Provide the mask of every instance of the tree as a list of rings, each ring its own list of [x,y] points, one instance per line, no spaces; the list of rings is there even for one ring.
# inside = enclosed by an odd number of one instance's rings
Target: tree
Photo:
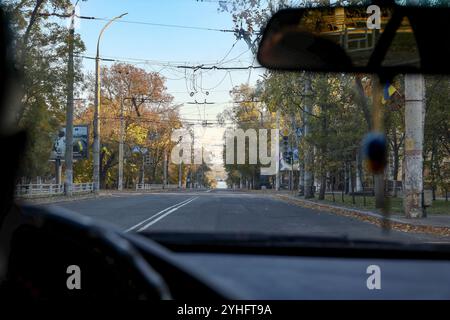
[[[273,116],[261,100],[262,86],[253,87],[243,84],[234,88],[231,92],[234,101],[234,105],[232,109],[226,111],[219,116],[219,120],[224,123],[227,120],[231,120],[235,125],[235,129],[241,129],[245,131],[249,129],[260,129],[264,128],[268,129],[273,128]],[[250,164],[246,160],[246,164],[226,163],[226,152],[225,145],[223,154],[225,166],[225,170],[228,175],[228,185],[244,185],[249,188],[257,188],[259,184],[260,174],[260,164]],[[247,156],[249,153],[249,143],[245,143],[245,150]],[[270,140],[267,145],[270,146]],[[259,139],[258,134],[256,139]]]
[[[67,39],[68,31],[64,20],[51,19],[48,14],[67,14],[71,6],[70,0],[7,0],[2,3],[11,19],[12,29],[15,33],[15,45],[16,58],[22,77],[22,108],[15,113],[17,127],[28,129],[28,145],[21,169],[21,175],[30,179],[36,176],[50,175],[49,157],[54,136],[63,122],[65,117],[67,65],[68,53]],[[81,63],[80,59],[75,60],[75,79],[76,89],[80,87],[83,78],[80,67]],[[80,53],[84,51],[84,45],[77,33],[75,37],[74,46],[76,52]]]
[[[141,176],[145,176],[154,182],[162,180],[160,173],[163,169],[164,152],[170,150],[175,142],[170,141],[172,129],[181,127],[177,106],[172,105],[173,97],[166,92],[165,79],[158,73],[146,71],[128,64],[114,64],[109,68],[105,67],[101,69],[102,85],[101,91],[102,99],[102,113],[100,117],[101,125],[101,161],[100,178],[102,188],[110,188],[117,184],[118,147],[120,138],[120,129],[121,107],[123,102],[124,114],[125,140],[124,138],[126,162],[124,166],[124,176],[125,186],[138,182]],[[93,106],[91,105],[81,113],[77,123],[89,123],[93,117]],[[79,174],[88,170],[92,165],[90,160],[77,163],[75,173]],[[144,159],[145,155],[149,156],[151,164],[146,166]],[[91,85],[95,79],[90,77]],[[148,150],[146,154],[139,151]]]
[[[426,103],[424,151],[425,181],[431,188],[433,192],[433,198],[436,199],[436,191],[440,190],[445,196],[450,188],[450,115],[448,111],[448,107],[450,100],[448,93],[450,89],[450,81],[446,78],[435,76],[426,77],[427,102]]]

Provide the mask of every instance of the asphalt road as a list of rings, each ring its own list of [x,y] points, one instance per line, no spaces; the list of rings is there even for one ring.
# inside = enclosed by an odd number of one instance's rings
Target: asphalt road
[[[357,239],[395,240],[411,242],[450,242],[450,239],[436,236],[392,231],[387,235],[377,226],[351,218],[301,207],[274,198],[267,194],[246,193],[223,190],[215,190],[208,192],[179,192],[169,193],[135,194],[118,193],[108,197],[67,202],[43,206],[56,208],[62,207],[86,216],[113,224],[127,232],[162,231],[203,232],[260,233],[292,235],[325,236],[346,236]]]

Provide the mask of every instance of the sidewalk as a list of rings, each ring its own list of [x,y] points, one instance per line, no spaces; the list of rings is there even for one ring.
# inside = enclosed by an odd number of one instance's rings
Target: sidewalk
[[[386,221],[384,216],[380,213],[357,209],[353,208],[349,208],[344,206],[325,203],[315,200],[307,200],[295,195],[287,193],[278,193],[273,195],[273,197],[289,202],[293,204],[308,208],[330,212],[336,214],[355,218],[359,220],[377,225],[381,227],[384,223]],[[430,215],[423,219],[409,219],[396,214],[387,217],[387,221],[392,229],[405,232],[411,232],[424,233],[445,236],[450,236],[450,215]]]
[[[46,195],[33,197],[20,197],[16,198],[16,202],[20,203],[37,205],[42,204],[48,204],[84,200],[104,198],[113,197],[120,195],[142,195],[155,193],[178,192],[203,191],[208,189],[165,189],[140,190],[128,189],[120,191],[116,190],[101,190],[97,195],[93,193],[75,194],[71,197],[67,197],[64,195],[54,195],[50,196]]]
[[[110,194],[103,192],[101,192],[97,195],[93,193],[76,194],[71,197],[67,197],[64,195],[40,196],[32,197],[26,198],[28,197],[16,197],[15,200],[18,203],[37,205],[42,204],[47,204],[63,202],[77,201],[80,200],[96,199],[110,196]]]

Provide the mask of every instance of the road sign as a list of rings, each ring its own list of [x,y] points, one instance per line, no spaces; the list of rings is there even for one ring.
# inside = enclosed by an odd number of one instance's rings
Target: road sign
[[[132,153],[145,154],[149,153],[148,152],[148,149],[144,147],[136,146],[135,145],[132,149]]]
[[[89,125],[75,125],[73,128],[73,159],[88,159],[89,135]],[[66,141],[66,129],[64,126],[59,132],[56,137],[54,141],[50,158],[52,160],[60,159],[64,159],[65,155]]]
[[[149,132],[148,135],[148,140],[152,141],[155,140],[159,139],[160,136],[158,132]]]
[[[298,148],[294,148],[293,151],[293,157],[294,161],[298,161],[299,159],[299,152]]]

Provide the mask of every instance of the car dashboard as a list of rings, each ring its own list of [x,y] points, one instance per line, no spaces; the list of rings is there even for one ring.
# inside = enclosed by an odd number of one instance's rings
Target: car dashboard
[[[343,300],[406,300],[450,299],[450,261],[445,258],[445,254],[440,255],[432,251],[420,250],[416,253],[404,249],[384,255],[383,250],[367,251],[363,253],[357,248],[349,248],[345,257],[343,250],[336,250],[319,245],[317,249],[307,250],[293,246],[287,248],[241,247],[234,252],[229,246],[218,245],[214,250],[214,245],[201,249],[198,245],[194,250],[191,244],[177,246],[158,239],[160,243],[165,245],[164,250],[172,264],[177,265],[188,274],[208,288],[219,296],[229,299],[248,300]],[[177,292],[179,282],[170,288],[173,292]],[[145,258],[145,246],[137,244],[142,249]],[[190,296],[195,298],[196,292],[191,292]],[[161,270],[162,277],[167,278]],[[202,291],[196,291],[200,296]]]

